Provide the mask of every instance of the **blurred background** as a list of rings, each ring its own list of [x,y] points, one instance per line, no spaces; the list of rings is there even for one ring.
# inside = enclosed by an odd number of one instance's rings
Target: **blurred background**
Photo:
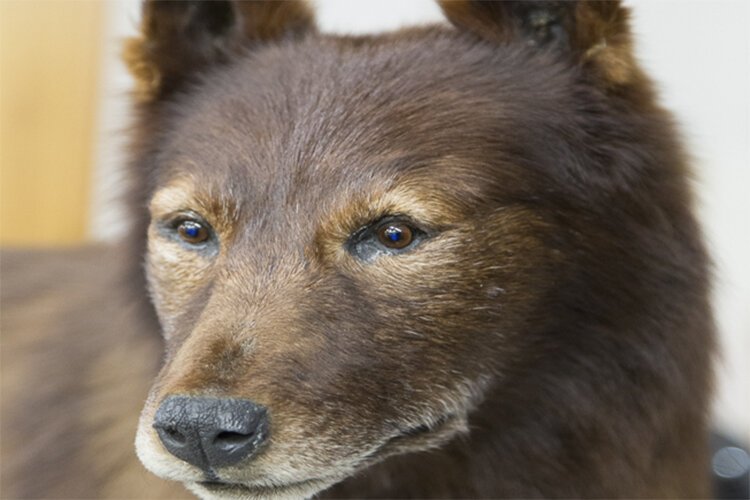
[[[123,150],[128,124],[128,91],[133,83],[119,59],[123,39],[136,33],[139,21],[140,0],[0,0],[0,244],[7,246],[60,246],[115,240],[127,232],[127,218],[118,199],[124,188]],[[746,442],[750,441],[750,170],[750,3],[744,0],[684,1],[630,1],[625,2],[632,8],[639,58],[659,85],[664,104],[675,112],[694,160],[695,186],[700,201],[699,210],[716,264],[715,309],[721,335],[722,355],[719,364],[715,419],[722,429]],[[321,31],[351,33],[372,32],[412,24],[443,21],[438,8],[429,0],[319,0],[315,2]]]

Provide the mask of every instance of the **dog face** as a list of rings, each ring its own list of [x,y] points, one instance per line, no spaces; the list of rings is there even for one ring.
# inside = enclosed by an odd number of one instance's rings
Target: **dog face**
[[[371,38],[336,38],[314,35],[306,8],[295,4],[146,4],[145,41],[131,47],[131,63],[143,86],[143,128],[137,167],[149,169],[147,276],[166,343],[166,359],[143,411],[137,438],[138,457],[157,475],[182,482],[203,497],[309,496],[388,456],[440,446],[466,429],[468,415],[509,372],[521,370],[550,315],[549,297],[568,267],[558,198],[577,199],[576,168],[591,158],[570,152],[590,138],[579,122],[583,113],[603,113],[609,105],[601,82],[615,80],[602,63],[586,73],[555,51],[512,40],[502,26],[515,12],[496,12],[495,41],[473,13],[445,6],[451,20],[466,29],[430,28]],[[606,124],[596,124],[598,135],[606,136]]]
[[[419,62],[420,46],[388,47],[371,55],[343,54],[336,43],[309,41],[304,47],[290,46],[256,54],[252,72],[241,66],[208,78],[186,103],[175,101],[169,136],[160,147],[160,169],[150,207],[148,278],[167,342],[168,358],[144,415],[140,448],[146,464],[155,464],[150,455],[161,452],[150,424],[158,404],[171,394],[207,395],[250,399],[269,409],[271,436],[260,454],[246,465],[217,473],[221,481],[266,486],[312,480],[315,485],[338,480],[390,452],[435,446],[465,427],[466,415],[501,368],[509,344],[542,289],[531,287],[546,260],[540,238],[544,223],[532,210],[516,203],[497,204],[499,195],[507,198],[504,175],[489,176],[486,143],[503,130],[471,115],[481,108],[502,116],[503,108],[485,97],[487,89],[465,91],[466,77],[444,74],[443,58]],[[158,473],[181,480],[205,481],[205,474],[169,459],[151,467]],[[254,75],[256,65],[269,66],[260,83]],[[273,82],[299,90],[281,93]],[[379,73],[386,83],[371,85]],[[434,39],[450,51],[448,40]],[[197,228],[198,238],[184,233]]]

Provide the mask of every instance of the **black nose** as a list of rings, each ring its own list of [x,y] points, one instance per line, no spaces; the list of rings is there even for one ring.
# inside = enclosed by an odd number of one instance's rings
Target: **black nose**
[[[175,456],[206,471],[210,471],[216,467],[232,465],[252,455],[269,435],[269,423],[265,407],[245,399],[227,399],[181,396],[170,396],[163,401],[156,413],[153,425],[166,449]]]

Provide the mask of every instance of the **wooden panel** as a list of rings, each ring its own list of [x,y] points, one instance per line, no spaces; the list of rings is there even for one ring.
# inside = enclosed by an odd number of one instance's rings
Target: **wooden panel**
[[[98,72],[104,2],[94,1],[18,1],[0,0],[0,243],[17,245],[38,244],[69,244],[83,241],[86,237],[95,119],[95,106],[98,99]]]

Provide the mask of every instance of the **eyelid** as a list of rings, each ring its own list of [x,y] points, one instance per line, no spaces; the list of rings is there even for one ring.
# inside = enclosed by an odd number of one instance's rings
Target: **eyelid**
[[[350,240],[354,243],[367,236],[368,231],[375,233],[386,224],[400,223],[408,226],[421,235],[430,235],[435,231],[431,228],[426,228],[421,224],[417,223],[413,218],[404,214],[386,214],[361,226],[352,233]]]
[[[177,227],[181,223],[185,221],[193,221],[210,228],[211,224],[200,214],[192,210],[177,210],[159,217],[160,224]]]

